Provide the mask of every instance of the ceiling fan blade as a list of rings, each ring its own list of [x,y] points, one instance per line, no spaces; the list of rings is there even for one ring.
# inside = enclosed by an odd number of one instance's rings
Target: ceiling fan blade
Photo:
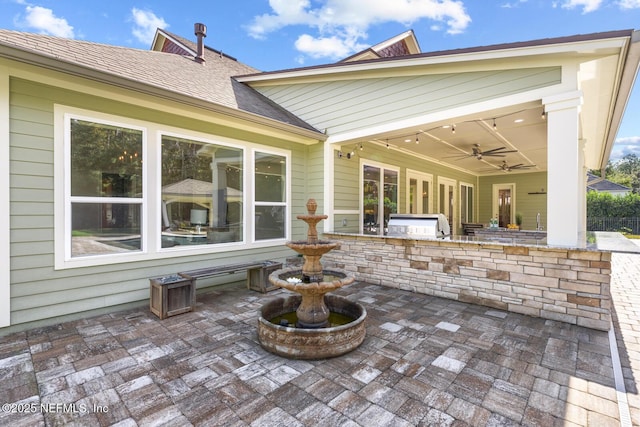
[[[494,153],[498,153],[501,154],[506,153],[510,153],[517,152],[517,150],[507,150],[506,147],[499,147],[497,148],[485,151],[481,154],[486,155],[490,155]]]

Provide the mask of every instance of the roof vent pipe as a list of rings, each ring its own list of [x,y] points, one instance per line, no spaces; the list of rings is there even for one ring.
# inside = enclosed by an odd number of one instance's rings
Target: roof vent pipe
[[[194,26],[194,31],[197,38],[197,54],[195,58],[196,62],[201,63],[205,63],[204,54],[204,42],[203,40],[206,35],[206,25],[197,22]]]

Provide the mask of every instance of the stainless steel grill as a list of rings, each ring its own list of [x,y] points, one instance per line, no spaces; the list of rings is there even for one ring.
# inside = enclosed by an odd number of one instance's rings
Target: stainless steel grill
[[[448,239],[450,236],[450,229],[448,221],[445,215],[441,214],[391,214],[388,225],[388,236],[397,237],[426,238],[433,238]]]

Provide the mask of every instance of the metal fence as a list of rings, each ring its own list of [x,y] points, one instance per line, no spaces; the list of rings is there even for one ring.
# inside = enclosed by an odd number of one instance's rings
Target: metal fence
[[[624,231],[636,235],[640,235],[640,217],[621,218],[611,217],[587,217],[587,231]]]

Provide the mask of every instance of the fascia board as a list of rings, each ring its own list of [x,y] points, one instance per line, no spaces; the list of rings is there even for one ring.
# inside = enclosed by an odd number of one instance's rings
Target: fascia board
[[[611,153],[622,119],[624,116],[630,95],[636,81],[640,66],[640,31],[635,31],[632,36],[627,48],[626,54],[621,56],[621,65],[619,68],[619,77],[615,80],[620,82],[613,105],[610,125],[606,136],[605,145],[600,162],[600,169],[605,169],[610,157]]]
[[[334,79],[341,74],[348,74],[369,73],[377,71],[396,71],[404,68],[419,67],[430,67],[446,65],[459,67],[462,62],[467,68],[476,63],[490,61],[502,61],[506,63],[515,59],[528,59],[534,61],[547,57],[557,60],[566,60],[568,56],[586,56],[593,58],[620,53],[629,37],[618,37],[607,39],[525,47],[441,55],[417,55],[400,59],[364,61],[355,63],[342,63],[323,66],[264,73],[235,77],[238,81],[256,86],[270,83],[281,84],[285,81],[290,80],[296,81],[301,80],[309,81]]]

